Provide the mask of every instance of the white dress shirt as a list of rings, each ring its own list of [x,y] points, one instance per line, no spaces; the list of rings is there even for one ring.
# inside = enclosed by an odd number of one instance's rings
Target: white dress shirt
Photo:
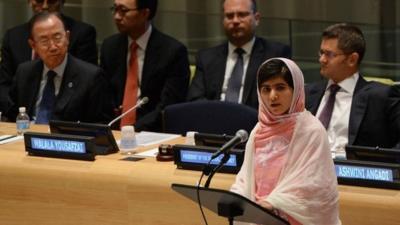
[[[350,113],[352,102],[353,95],[356,84],[359,78],[359,74],[358,72],[337,84],[341,87],[340,88],[336,95],[334,106],[331,119],[327,130],[331,151],[332,153],[339,152],[344,153],[345,146],[348,142],[348,136]],[[325,93],[322,99],[320,104],[316,115],[319,119],[321,112],[328,100],[330,93],[329,88],[333,81],[329,80]]]
[[[223,101],[225,100],[225,96],[228,86],[229,80],[231,76],[234,67],[238,58],[238,54],[236,53],[235,52],[236,46],[235,46],[229,42],[228,47],[228,53],[225,72],[224,81],[222,88],[221,95],[221,100]],[[255,39],[254,37],[253,39],[241,47],[245,52],[243,54],[243,63],[244,67],[243,69],[244,75],[243,73],[242,79],[238,102],[238,103],[242,103],[243,96],[243,92],[244,84],[246,76],[245,77],[248,66],[252,49],[254,45]]]

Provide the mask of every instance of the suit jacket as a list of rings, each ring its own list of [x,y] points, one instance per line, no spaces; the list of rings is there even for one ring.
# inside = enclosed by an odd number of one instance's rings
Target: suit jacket
[[[228,43],[227,43],[211,48],[199,51],[196,57],[196,70],[195,75],[190,86],[187,99],[190,101],[197,100],[202,100],[206,99],[211,100],[219,100],[221,94],[224,81],[225,71],[228,52]],[[266,39],[256,37],[245,76],[245,80],[243,94],[242,102],[247,105],[252,107],[258,109],[257,86],[256,74],[259,66],[266,60],[273,57],[280,57],[291,58],[291,51],[288,46],[265,40]]]
[[[187,93],[189,78],[189,65],[187,51],[186,47],[176,40],[160,32],[153,26],[151,35],[149,39],[145,54],[140,89],[142,97],[147,96],[150,101],[137,110],[136,130],[144,130],[161,131],[161,111],[168,105],[178,103],[184,101]],[[114,101],[117,107],[122,105],[127,71],[127,58],[128,36],[125,34],[116,34],[104,40],[101,50],[101,57],[100,62],[101,66],[106,72],[109,78],[114,96]]]
[[[0,79],[0,89],[6,90],[3,92],[8,93],[10,87],[18,65],[24,62],[32,60],[32,50],[28,44],[29,34],[29,24],[26,23],[7,30],[4,36],[1,48]],[[94,64],[97,64],[97,58],[96,31],[94,27],[88,24],[77,21],[62,14],[62,17],[66,27],[70,32],[69,53],[76,57]],[[7,101],[6,96],[4,93],[0,93],[0,111],[5,110]]]
[[[389,86],[374,82],[368,82],[361,76],[360,76],[355,87],[352,102],[350,114],[348,144],[351,145],[356,145],[376,147],[377,146],[386,148],[399,147],[400,139],[400,92],[398,86]],[[316,114],[328,82],[326,80],[319,82],[306,85],[306,108],[315,115]]]
[[[70,121],[93,122],[108,122],[112,119],[113,109],[111,102],[110,90],[103,70],[97,66],[83,61],[69,55],[67,61],[60,88],[53,111],[51,119]],[[34,115],[36,103],[42,77],[44,66],[42,60],[36,60],[23,63],[18,67],[15,77],[15,81],[10,93],[10,97],[13,102],[12,106],[7,115],[10,120],[15,120],[17,113],[18,107],[25,106],[29,116]]]

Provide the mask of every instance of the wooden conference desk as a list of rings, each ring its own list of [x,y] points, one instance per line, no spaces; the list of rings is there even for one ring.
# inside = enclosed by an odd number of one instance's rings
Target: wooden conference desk
[[[24,224],[43,225],[51,224],[70,225],[82,224],[89,225],[182,225],[196,225],[203,224],[197,205],[171,190],[171,183],[195,184],[201,172],[180,170],[176,169],[172,162],[157,162],[153,157],[136,162],[120,160],[126,156],[115,154],[104,156],[97,156],[94,162],[36,157],[30,157],[25,155],[23,141],[0,145],[0,225]],[[340,186],[340,213],[343,224],[348,225],[378,225],[396,225],[400,224],[400,195],[400,191],[345,186]],[[234,179],[234,175],[217,174],[210,186],[225,189],[229,188]],[[210,225],[227,224],[225,220],[206,210]],[[0,123],[0,135],[13,133],[15,129],[15,124]],[[47,131],[46,127],[34,126],[33,131]],[[171,142],[183,142],[182,138]]]

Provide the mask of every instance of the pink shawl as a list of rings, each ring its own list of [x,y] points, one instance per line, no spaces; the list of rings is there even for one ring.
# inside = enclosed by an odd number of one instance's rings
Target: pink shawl
[[[275,186],[279,177],[281,169],[285,162],[288,145],[291,139],[296,122],[296,117],[298,113],[304,111],[304,104],[305,100],[303,75],[300,69],[293,61],[283,58],[277,58],[285,63],[289,69],[292,75],[293,85],[293,96],[290,108],[288,114],[279,115],[279,116],[272,114],[262,100],[258,90],[259,110],[259,127],[256,133],[255,140],[255,148],[257,161],[255,166],[256,186],[256,199],[267,196]],[[264,62],[260,67],[272,60],[271,59]],[[269,171],[269,173],[265,173],[265,171]]]
[[[259,96],[259,122],[253,130],[246,146],[246,152],[244,162],[241,169],[231,190],[255,201],[267,201],[275,208],[287,215],[291,224],[341,225],[338,215],[338,197],[336,176],[330,153],[325,129],[316,118],[304,109],[304,84],[302,72],[294,62],[288,59],[278,58],[286,64],[291,72],[293,79],[294,90],[292,102],[288,114],[277,116],[271,114],[263,103]]]
[[[293,96],[290,108],[288,114],[279,115],[279,116],[272,114],[262,100],[258,91],[259,109],[259,121],[260,125],[255,137],[255,174],[256,190],[255,197],[257,201],[267,197],[275,187],[277,183],[284,164],[286,162],[288,146],[291,139],[296,122],[296,117],[298,113],[304,111],[304,104],[305,100],[303,75],[301,71],[293,61],[282,58],[278,58],[286,64],[292,74],[293,86]],[[299,224],[299,223],[290,217],[288,218],[292,225]],[[262,65],[267,63],[271,60],[267,60]]]

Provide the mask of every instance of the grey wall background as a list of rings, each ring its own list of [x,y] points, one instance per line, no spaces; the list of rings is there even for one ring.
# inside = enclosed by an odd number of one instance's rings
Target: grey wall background
[[[318,79],[318,73],[317,52],[319,48],[321,30],[329,25],[338,22],[345,22],[354,23],[362,28],[367,40],[367,52],[362,69],[363,74],[371,76],[386,77],[396,80],[400,80],[400,0],[265,0],[257,0],[262,19],[257,34],[272,40],[279,41],[291,45],[293,50],[293,58],[299,63],[305,74],[307,81]],[[222,29],[221,0],[159,0],[159,10],[154,22],[159,29],[183,42],[189,49],[191,62],[194,63],[194,55],[198,49],[215,45],[226,40]],[[67,0],[64,10],[65,14],[94,25],[98,33],[98,46],[104,38],[116,32],[109,7],[113,4],[113,0]],[[31,16],[31,12],[27,5],[27,0],[0,0],[0,39],[7,29],[28,20]]]

